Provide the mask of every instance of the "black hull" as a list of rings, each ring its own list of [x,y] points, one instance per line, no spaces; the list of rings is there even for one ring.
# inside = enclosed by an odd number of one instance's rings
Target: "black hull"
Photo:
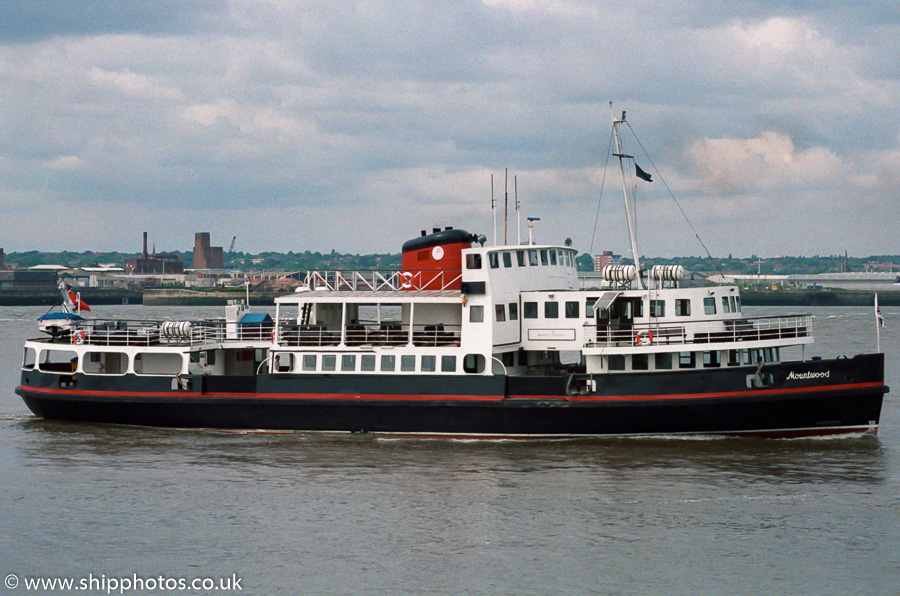
[[[172,391],[170,379],[127,377],[78,377],[74,387],[60,387],[59,375],[26,371],[18,391],[34,414],[48,419],[171,427],[369,432],[453,436],[600,436],[670,434],[708,434],[794,436],[876,431],[886,387],[883,383],[883,354],[844,359],[766,366],[773,382],[762,388],[747,389],[748,369],[699,370],[687,372],[596,376],[597,391],[577,395],[573,388],[590,377],[432,377],[266,376],[232,379],[195,377],[193,390]]]

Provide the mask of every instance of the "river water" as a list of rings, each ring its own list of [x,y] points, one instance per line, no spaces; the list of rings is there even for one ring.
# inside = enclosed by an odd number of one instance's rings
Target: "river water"
[[[0,307],[1,376],[5,388],[0,399],[0,568],[10,594],[40,593],[25,587],[26,578],[95,580],[79,593],[420,594],[787,594],[900,594],[900,309],[886,308],[881,344],[887,355],[887,394],[879,436],[782,440],[699,438],[659,438],[550,441],[474,441],[387,439],[373,436],[171,430],[48,422],[33,418],[15,393],[23,339],[37,335],[35,321],[44,308]],[[833,356],[875,350],[875,329],[872,308],[812,308],[817,343],[812,355]],[[218,316],[221,308],[102,307],[101,317],[135,318]],[[148,578],[216,581],[237,580],[240,590],[155,590],[152,581],[139,590],[124,590]],[[749,315],[786,314],[790,309],[746,309]]]

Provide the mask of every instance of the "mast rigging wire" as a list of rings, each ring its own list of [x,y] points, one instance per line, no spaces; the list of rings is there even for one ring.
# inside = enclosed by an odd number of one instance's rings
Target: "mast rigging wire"
[[[606,174],[608,170],[608,165],[611,154],[611,149],[613,141],[613,131],[611,130],[609,139],[608,148],[606,153],[607,157],[603,172],[600,191],[598,198],[598,202],[597,211],[595,216],[595,220],[591,238],[591,243],[589,253],[593,259],[593,250],[597,226],[598,224],[603,191],[605,184]]]
[[[713,258],[709,250],[701,238],[699,234],[682,207],[676,198],[659,170],[655,164],[633,129],[629,121],[625,121],[629,129],[641,148],[655,172],[666,189],[670,197],[675,203],[679,210],[700,244],[706,252],[708,258],[723,279],[724,274],[717,260]]]

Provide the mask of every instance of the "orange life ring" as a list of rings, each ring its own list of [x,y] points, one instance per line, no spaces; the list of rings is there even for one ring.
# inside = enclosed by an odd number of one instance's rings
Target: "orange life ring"
[[[642,330],[637,333],[635,337],[635,345],[650,345],[653,341],[653,335],[651,331]]]
[[[412,279],[413,275],[409,272],[401,272],[399,276],[401,283],[401,288],[408,289],[412,288]]]
[[[72,332],[71,337],[73,345],[74,344],[80,345],[84,343],[86,338],[85,334],[83,330],[79,330]]]

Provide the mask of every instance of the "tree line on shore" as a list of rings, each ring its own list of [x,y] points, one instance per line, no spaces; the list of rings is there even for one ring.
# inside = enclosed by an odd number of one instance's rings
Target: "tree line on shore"
[[[900,255],[880,255],[864,257],[824,256],[786,256],[763,258],[755,256],[739,258],[730,256],[711,260],[706,257],[641,257],[642,266],[648,268],[654,265],[681,265],[688,271],[715,273],[719,271],[734,274],[810,274],[849,271],[900,271]],[[401,267],[401,254],[359,254],[339,253],[334,250],[329,253],[307,251],[300,252],[265,252],[254,254],[241,252],[227,253],[224,258],[226,268],[244,271],[259,270],[277,270],[292,271],[315,270],[395,270]],[[28,251],[7,253],[5,257],[6,265],[21,268],[44,264],[78,267],[112,264],[123,266],[126,259],[139,258],[139,253],[101,252],[60,252]],[[593,269],[593,258],[586,252],[577,257],[578,270],[589,271]],[[178,254],[187,269],[193,265],[193,254],[189,251],[172,251],[167,254]],[[629,263],[631,259],[623,258],[621,263]]]

